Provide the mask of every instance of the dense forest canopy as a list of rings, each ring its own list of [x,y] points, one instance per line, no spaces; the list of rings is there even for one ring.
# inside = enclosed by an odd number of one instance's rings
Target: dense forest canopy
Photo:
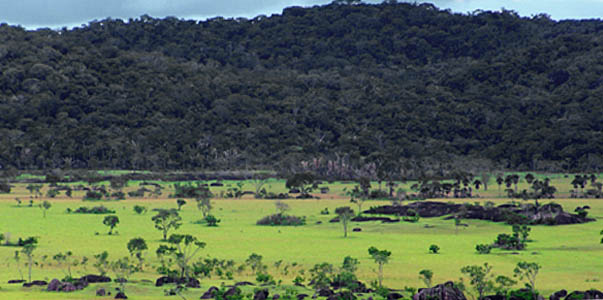
[[[595,20],[553,22],[544,14],[525,19],[512,11],[477,11],[468,15],[454,14],[431,5],[389,2],[380,4],[333,4],[309,8],[289,7],[280,15],[232,19],[216,18],[199,22],[174,18],[156,19],[146,16],[126,21],[107,19],[69,30],[40,29],[32,31],[4,24],[0,26],[0,169],[99,168],[145,169],[311,169],[319,173],[354,172],[406,174],[404,170],[427,170],[438,174],[455,168],[506,168],[555,171],[600,170],[603,166],[603,21]]]

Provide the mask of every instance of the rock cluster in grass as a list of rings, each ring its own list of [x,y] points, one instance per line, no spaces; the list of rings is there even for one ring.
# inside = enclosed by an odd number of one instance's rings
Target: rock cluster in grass
[[[177,278],[165,276],[162,277],[158,278],[155,283],[155,287],[160,287],[166,284],[175,284],[184,285],[188,288],[200,288],[200,281],[194,278],[187,278],[183,277],[181,278]]]
[[[541,224],[548,225],[557,225],[576,224],[590,222],[595,220],[587,217],[569,213],[564,211],[561,205],[553,203],[537,206],[531,203],[522,205],[506,204],[489,207],[477,205],[471,205],[426,201],[412,203],[404,206],[384,206],[374,207],[363,212],[369,214],[380,214],[389,215],[406,216],[409,210],[416,211],[420,217],[439,217],[454,214],[460,214],[461,217],[467,219],[474,219],[487,220],[495,222],[513,222],[518,220],[535,225]]]

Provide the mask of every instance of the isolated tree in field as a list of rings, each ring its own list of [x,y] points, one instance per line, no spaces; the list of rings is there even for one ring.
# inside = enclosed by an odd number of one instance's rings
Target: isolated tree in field
[[[210,212],[213,207],[212,208],[211,200],[212,194],[207,187],[197,191],[197,194],[195,198],[195,199],[197,207],[202,213],[202,217],[205,218]]]
[[[115,281],[119,282],[120,286],[120,291],[125,294],[125,286],[131,276],[138,271],[136,266],[127,256],[110,263],[110,267],[113,272],[115,276]]]
[[[38,242],[37,238],[33,237],[30,237],[22,241],[23,248],[21,249],[21,253],[22,253],[27,257],[28,273],[28,281],[31,282],[32,269],[33,263],[34,265],[33,256],[33,252],[36,250]]]
[[[492,279],[493,274],[490,274],[492,267],[487,264],[489,263],[484,263],[484,267],[475,265],[467,266],[461,268],[461,272],[469,277],[470,283],[478,293],[478,300],[483,299],[483,295],[493,290],[494,286]]]
[[[518,186],[517,188],[517,186],[520,180],[520,176],[516,174],[513,174],[511,178],[512,182],[514,186],[515,193],[517,193]]]
[[[177,199],[177,204],[179,212],[180,211],[182,206],[184,206],[186,203],[187,202],[183,199]]]
[[[110,262],[108,261],[108,257],[109,255],[107,251],[102,251],[104,252],[94,255],[95,260],[96,260],[93,265],[93,267],[97,269],[97,270],[101,276],[105,276],[107,272],[110,268]]]
[[[358,215],[361,215],[362,211],[362,207],[363,203],[367,200],[367,196],[365,194],[357,184],[353,189],[346,192],[347,195],[351,197],[350,202],[356,204],[358,207]]]
[[[498,174],[500,175],[497,175],[496,181],[498,185],[498,192],[500,198],[501,195],[501,185],[503,184],[504,180],[502,176],[502,174]]]
[[[484,191],[487,191],[488,189],[488,185],[491,175],[490,173],[486,172],[482,172],[480,178],[481,176],[481,181],[484,187]]]
[[[43,212],[43,216],[44,218],[46,217],[46,213],[48,209],[50,209],[52,205],[51,204],[49,201],[45,200],[41,205],[40,203],[40,208],[41,208]]]
[[[163,232],[163,240],[166,240],[169,230],[174,229],[178,229],[182,225],[181,218],[176,210],[164,210],[166,209],[158,211],[156,215],[152,217],[152,221],[154,222],[156,230],[157,229]]]
[[[378,283],[379,287],[382,287],[383,273],[383,266],[389,262],[389,257],[391,256],[391,252],[386,250],[380,250],[375,247],[369,247],[368,252],[374,260],[378,265]]]
[[[344,232],[344,237],[347,237],[347,230],[349,221],[352,219],[354,215],[354,211],[349,207],[345,206],[346,207],[340,207],[336,208],[335,212],[338,216],[343,226]]]
[[[167,241],[170,245],[161,245],[157,250],[157,254],[160,256],[164,256],[168,255],[173,257],[175,259],[176,263],[180,269],[180,278],[184,277],[189,278],[192,274],[190,267],[191,260],[196,256],[198,252],[206,246],[206,243],[199,241],[197,238],[190,235],[172,234]]]
[[[76,267],[79,263],[78,261],[74,260],[72,251],[67,251],[64,253],[60,252],[56,254],[52,257],[57,263],[60,266],[62,266],[66,268],[64,272],[67,278],[73,278],[71,270],[71,267]]]
[[[269,178],[270,178],[268,174],[264,173],[256,173],[252,175],[252,181],[255,190],[254,195],[255,198],[261,198],[263,186],[267,183]]]
[[[283,215],[286,211],[290,210],[290,206],[286,203],[280,200],[276,200],[278,201],[275,201],[275,206],[277,210],[278,214]]]
[[[110,229],[111,230],[107,233],[112,236],[112,232],[119,222],[119,218],[117,216],[113,215],[108,215],[110,216],[105,216],[105,218],[103,220],[103,224],[109,227]]]
[[[136,205],[133,207],[133,211],[134,210],[136,214],[143,214],[147,212],[147,208],[144,206]]]
[[[425,284],[427,288],[431,288],[432,283],[433,273],[432,271],[427,269],[424,269],[419,272],[419,279],[421,279]]]
[[[519,277],[520,280],[527,279],[529,283],[525,285],[533,292],[537,291],[536,290],[535,283],[536,282],[536,278],[541,267],[538,263],[530,263],[523,261],[524,262],[519,262],[514,270],[514,277]]]
[[[143,266],[144,258],[143,252],[147,250],[148,248],[146,241],[142,238],[138,237],[139,238],[134,238],[129,241],[127,245],[127,248],[131,256],[135,257],[138,261],[138,265],[137,266],[138,270],[142,271]]]
[[[298,188],[300,191],[302,196],[309,196],[309,194],[313,188],[313,184],[315,180],[315,176],[311,173],[307,172],[308,173],[297,173],[287,179],[286,184],[286,188],[290,189],[293,188]]]
[[[529,173],[527,173],[524,177],[524,178],[528,184],[532,184],[532,182],[533,182],[535,178],[533,174]]]
[[[479,189],[482,184],[482,183],[479,179],[475,179],[473,183],[474,187],[475,185],[476,190],[480,190]]]

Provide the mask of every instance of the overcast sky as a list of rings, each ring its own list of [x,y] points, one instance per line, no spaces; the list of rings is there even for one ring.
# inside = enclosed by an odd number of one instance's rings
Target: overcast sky
[[[116,19],[122,19],[135,18],[145,14],[155,17],[175,16],[179,18],[203,20],[214,16],[252,18],[261,14],[269,15],[281,12],[283,8],[294,5],[307,6],[330,3],[332,0],[100,0],[0,0],[0,23],[8,23],[12,25],[20,25],[28,29],[35,29],[41,27],[57,28],[79,26],[95,19],[99,20],[109,17]],[[523,16],[530,16],[540,13],[547,13],[555,20],[566,19],[603,18],[603,0],[434,0],[430,2],[441,8],[448,8],[456,12],[466,13],[477,9],[488,10],[499,10],[503,8],[516,11]],[[363,0],[368,3],[378,3],[382,0]]]

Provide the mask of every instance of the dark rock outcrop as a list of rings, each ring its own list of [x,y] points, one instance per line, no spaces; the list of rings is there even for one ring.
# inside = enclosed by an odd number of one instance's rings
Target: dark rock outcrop
[[[126,293],[119,291],[121,292],[119,292],[116,294],[114,299],[128,299],[128,297],[124,294]]]
[[[180,284],[184,285],[188,288],[200,288],[200,283],[197,279],[193,278],[188,278],[188,279],[184,277],[180,278],[169,277],[167,276],[162,276],[156,280],[155,285],[156,287],[160,287],[166,284]]]
[[[219,290],[217,287],[213,286],[212,286],[202,295],[200,299],[212,299],[215,292]]]
[[[568,300],[578,299],[582,299],[586,300],[586,299],[590,300],[595,299],[603,299],[603,292],[593,289],[592,290],[584,291],[575,291],[569,294],[565,299]]]
[[[256,300],[266,300],[268,297],[269,293],[268,289],[260,289],[262,290],[257,290],[254,295],[253,299]]]
[[[100,283],[111,282],[111,278],[106,276],[97,275],[91,274],[89,274],[79,278],[78,281],[85,281],[89,283]]]
[[[431,288],[427,288],[419,289],[417,294],[413,295],[413,300],[426,300],[430,299],[451,300],[466,300],[466,298],[462,291],[455,287],[453,282],[450,281],[443,284],[437,285]]]
[[[72,292],[77,290],[81,290],[87,287],[88,286],[88,282],[80,280],[79,280],[72,282],[61,282],[61,281],[57,279],[53,279],[48,285],[46,289],[47,291],[64,292]]]
[[[583,217],[577,214],[572,214],[564,211],[561,205],[555,203],[551,203],[539,206],[530,203],[519,206],[509,204],[505,204],[494,207],[489,207],[474,205],[465,205],[450,203],[427,201],[418,201],[405,206],[385,206],[375,207],[363,212],[369,214],[379,214],[405,216],[409,214],[409,210],[416,212],[421,217],[439,217],[447,215],[462,213],[462,218],[469,219],[474,219],[487,220],[495,222],[504,222],[519,218],[524,220],[533,225],[560,225],[584,223],[594,221],[594,219]],[[395,220],[384,218],[390,220],[385,222],[392,222]],[[334,218],[331,222],[338,222]],[[446,219],[451,219],[455,217],[451,216]]]
[[[48,282],[39,280],[37,280],[29,283],[25,283],[24,282],[23,287],[40,286],[44,286],[48,284]]]
[[[24,280],[10,280],[6,283],[11,284],[16,284],[23,283],[26,281]]]
[[[563,290],[558,291],[552,294],[549,298],[549,300],[562,300],[563,298],[563,297],[567,296],[568,293],[567,292],[564,288]]]

